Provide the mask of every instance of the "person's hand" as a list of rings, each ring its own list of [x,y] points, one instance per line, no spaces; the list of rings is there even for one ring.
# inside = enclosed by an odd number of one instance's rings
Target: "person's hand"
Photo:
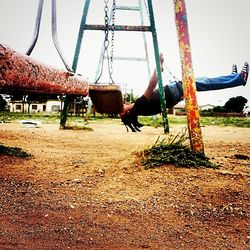
[[[164,58],[163,53],[160,53],[160,64],[162,65],[164,62]]]
[[[160,59],[161,71],[163,71],[164,67],[163,69],[164,57],[162,53],[160,53]]]

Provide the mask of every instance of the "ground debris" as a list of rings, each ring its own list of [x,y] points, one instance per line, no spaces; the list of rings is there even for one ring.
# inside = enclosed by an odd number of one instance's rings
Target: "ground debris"
[[[236,159],[245,160],[249,160],[250,158],[246,155],[239,154],[235,154],[234,157]]]

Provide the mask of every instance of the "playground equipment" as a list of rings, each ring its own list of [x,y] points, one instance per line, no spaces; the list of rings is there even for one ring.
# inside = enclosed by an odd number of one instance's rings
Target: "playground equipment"
[[[90,86],[89,95],[94,106],[96,111],[100,113],[104,113],[117,114],[121,113],[123,110],[123,99],[121,90],[121,86],[115,84],[112,77],[113,51],[114,32],[115,10],[116,6],[113,0],[112,13],[112,37],[111,52],[111,56],[109,56],[108,49],[110,41],[108,37],[109,31],[108,5],[108,1],[105,1],[105,8],[104,6],[105,14],[105,38],[103,44],[103,53],[101,57],[101,69],[94,84]],[[98,81],[101,77],[103,72],[103,66],[105,54],[108,61],[109,78],[110,84],[99,84]]]
[[[100,30],[105,31],[107,37],[108,31],[128,31],[147,32],[151,32],[153,40],[156,65],[157,70],[158,82],[162,111],[163,124],[164,128],[164,133],[169,132],[169,126],[167,118],[166,106],[165,99],[165,95],[163,87],[161,71],[158,43],[156,29],[154,19],[154,14],[151,0],[148,0],[147,3],[148,13],[150,21],[150,25],[148,26],[143,25],[139,26],[121,25],[115,25],[113,21],[112,25],[108,24],[107,11],[105,11],[105,25],[90,25],[86,24],[86,22],[90,1],[91,0],[85,0],[85,4],[84,7],[80,26],[78,36],[74,57],[72,68],[74,72],[77,67],[82,41],[83,35],[85,30]],[[64,104],[64,109],[62,113],[60,125],[64,126],[66,122],[67,112],[70,102],[69,98],[66,98]],[[105,8],[109,0],[104,0]],[[117,1],[113,0],[113,8],[115,5]],[[105,36],[106,47],[109,46]],[[90,93],[91,96],[91,90]]]
[[[92,105],[91,100],[94,104],[95,108],[97,112],[102,113],[109,113],[118,114],[123,111],[123,100],[121,86],[115,84],[112,76],[113,70],[113,61],[118,60],[135,61],[146,62],[149,80],[151,75],[150,71],[150,67],[148,55],[148,50],[145,32],[142,32],[144,44],[145,56],[143,57],[123,57],[114,56],[114,48],[115,26],[115,15],[117,11],[132,11],[139,15],[141,22],[141,26],[144,26],[144,21],[142,5],[142,0],[138,0],[138,5],[130,6],[116,5],[116,1],[113,1],[112,6],[109,14],[108,11],[108,3],[109,2],[105,1],[104,13],[105,11],[105,37],[101,51],[99,61],[96,72],[95,83],[94,85],[90,85],[89,94],[91,98],[89,104]],[[103,72],[104,59],[108,62],[109,84],[100,84],[99,82]],[[111,32],[111,39],[108,38],[109,32],[109,25],[112,27]],[[108,50],[110,47],[110,55]]]
[[[204,152],[204,147],[202,139],[202,134],[200,124],[200,120],[197,101],[196,95],[196,91],[194,75],[192,64],[191,49],[189,39],[187,16],[185,2],[184,0],[174,0],[175,16],[177,31],[178,33],[181,62],[182,64],[182,77],[185,100],[188,128],[190,140],[191,150],[197,151]]]
[[[90,96],[92,90],[92,99],[96,102],[96,106],[104,108],[101,112],[107,112],[105,107],[100,104],[105,103],[111,107],[116,107],[116,110],[108,110],[108,112],[119,113],[122,108],[121,97],[121,91],[115,84],[106,86],[90,85],[85,81],[81,81],[72,73],[76,72],[82,41],[84,30],[100,30],[105,31],[106,36],[110,29],[114,35],[114,30],[121,31],[151,32],[154,46],[154,50],[161,104],[164,132],[169,132],[169,128],[166,110],[165,96],[162,81],[157,35],[155,26],[153,9],[151,0],[147,0],[147,5],[150,22],[149,26],[142,25],[140,26],[116,25],[113,22],[111,26],[106,19],[104,25],[87,25],[86,21],[90,0],[85,1],[77,42],[72,67],[72,69],[68,64],[64,58],[58,42],[56,24],[56,0],[52,0],[52,37],[56,48],[68,72],[59,72],[35,62],[28,58],[15,53],[4,45],[0,45],[1,72],[0,77],[0,89],[5,91],[17,91],[41,93],[66,94],[63,111],[61,117],[60,125],[64,126],[66,122],[69,105],[73,95],[81,95],[86,96],[89,88]],[[189,39],[185,0],[174,0],[175,16],[178,35],[182,67],[183,84],[186,103],[187,119],[191,146],[192,150],[204,152],[204,148],[202,140],[196,94]],[[43,3],[43,0],[39,1],[37,18],[33,40],[30,47],[26,55],[30,55],[36,43],[38,36]],[[108,45],[107,38],[105,38],[106,48]],[[103,0],[106,5],[108,0]],[[115,0],[113,0],[113,6],[115,6]],[[108,99],[112,104],[107,102]],[[113,105],[117,99],[117,103]],[[103,101],[100,97],[103,96]]]
[[[77,95],[86,96],[88,93],[88,82],[82,79],[82,77],[75,75],[65,59],[59,45],[57,34],[56,11],[56,0],[52,0],[52,38],[59,55],[63,62],[67,71],[60,71],[44,65],[28,57],[32,52],[37,42],[39,34],[42,11],[44,0],[39,0],[38,9],[35,28],[33,38],[31,44],[26,53],[27,56],[22,55],[7,47],[6,45],[0,44],[0,90],[6,93],[14,93],[12,92],[27,93],[52,94],[66,94],[75,96]]]
[[[82,77],[75,75],[65,71],[60,71],[44,65],[36,61],[31,59],[29,56],[23,55],[11,49],[5,45],[0,44],[0,91],[3,93],[21,93],[26,94],[30,93],[45,94],[56,94],[54,95],[67,94],[77,96],[86,96],[88,93],[88,82],[82,79]]]
[[[94,105],[95,109],[98,113],[118,114],[122,112],[123,110],[123,98],[121,89],[119,85],[112,84],[108,85],[100,84],[90,84],[89,87],[89,95]]]

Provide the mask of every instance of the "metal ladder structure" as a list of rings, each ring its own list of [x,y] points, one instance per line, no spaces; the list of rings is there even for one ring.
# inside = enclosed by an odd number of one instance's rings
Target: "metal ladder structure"
[[[144,57],[122,57],[114,56],[113,59],[114,60],[137,61],[138,62],[145,62],[147,67],[148,78],[150,79],[151,75],[150,65],[148,51],[148,46],[145,32],[142,33],[143,38],[144,50]],[[115,11],[113,8],[110,12],[110,17],[114,16],[113,15],[113,12],[118,10],[119,11],[130,11],[135,13],[139,15],[140,19],[140,22],[141,26],[144,26],[145,24],[143,12],[143,6],[142,0],[137,0],[138,2],[139,3],[135,6],[131,6],[125,5],[127,6],[121,5],[115,6]],[[96,71],[96,75],[95,79],[97,79],[100,74],[101,69],[101,65],[104,51],[104,45],[101,50],[98,66]],[[145,2],[145,0],[143,0],[144,4]],[[106,57],[103,58],[107,59]]]
[[[159,51],[158,42],[153,9],[152,0],[147,0],[148,16],[149,14],[150,24],[149,26],[143,25],[138,26],[130,25],[115,25],[114,29],[116,32],[123,31],[128,31],[133,32],[131,31],[144,32],[151,32],[152,36],[156,66],[157,73],[160,98],[162,113],[164,132],[167,133],[169,132],[169,127],[166,108],[165,96],[162,79],[161,70]],[[76,72],[77,67],[81,48],[83,36],[85,30],[91,30],[95,31],[98,30],[105,31],[106,28],[105,25],[94,24],[86,24],[86,21],[90,3],[91,0],[85,0],[78,36],[75,51],[72,67],[73,71]],[[64,103],[64,107],[61,116],[60,126],[65,126],[66,121],[67,117],[67,112],[69,107],[70,101],[70,97],[66,97]],[[139,0],[139,11],[142,10],[141,1]],[[120,9],[126,9],[130,7],[119,6]],[[113,28],[110,24],[107,29],[112,30]],[[132,8],[129,9],[138,9],[138,7]],[[133,60],[136,58],[128,58]],[[106,2],[109,0],[105,0]]]

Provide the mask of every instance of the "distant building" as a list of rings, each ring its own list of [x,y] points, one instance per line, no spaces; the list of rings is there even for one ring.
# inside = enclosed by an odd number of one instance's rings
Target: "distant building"
[[[172,110],[172,114],[175,115],[185,115],[186,113],[185,109],[185,105],[184,103],[180,103],[176,105],[175,105]]]
[[[61,101],[53,100],[48,100],[46,104],[46,112],[48,112],[53,113],[53,112],[57,113],[61,111],[62,104]]]
[[[248,117],[250,117],[250,107],[248,107],[243,110],[243,114]]]
[[[29,113],[27,112],[34,113],[45,112],[52,113],[56,113],[60,112],[61,108],[61,101],[53,100],[48,100],[47,102],[39,103],[33,103],[29,104],[28,102],[19,100],[13,100],[8,103],[10,108],[10,112],[18,112]]]
[[[210,110],[214,108],[216,106],[211,104],[210,104],[207,104],[199,106],[199,110]]]
[[[185,104],[186,103],[180,103],[174,106],[172,111],[171,114],[176,115],[186,115]],[[201,111],[214,109],[213,108],[216,106],[211,104],[210,104],[207,104],[199,106],[199,110]]]

